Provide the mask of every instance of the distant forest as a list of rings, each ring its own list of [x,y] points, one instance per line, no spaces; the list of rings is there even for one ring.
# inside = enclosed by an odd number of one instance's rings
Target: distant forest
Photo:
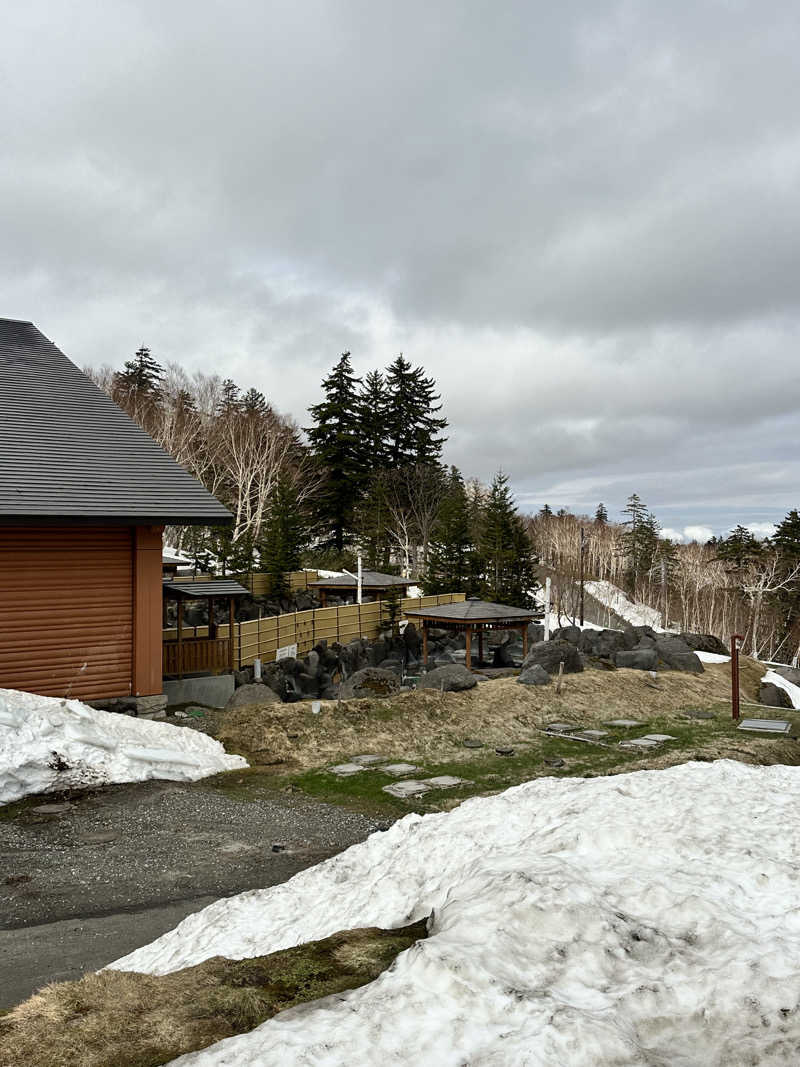
[[[665,624],[727,637],[735,631],[745,635],[747,652],[761,658],[791,659],[800,649],[800,515],[790,510],[772,538],[759,540],[743,526],[705,544],[677,544],[662,536],[659,522],[635,493],[628,499],[621,522],[611,522],[603,503],[591,517],[543,506],[536,515],[520,516],[505,475],[499,471],[489,486],[442,463],[448,425],[434,379],[400,355],[383,370],[357,376],[349,353],[343,353],[324,378],[304,428],[277,412],[260,390],[157,361],[144,346],[118,372],[106,366],[86,373],[234,514],[233,529],[170,529],[169,541],[205,566],[213,558],[231,573],[262,569],[281,576],[302,566],[352,569],[360,553],[366,567],[413,577],[430,593],[456,590],[500,602],[529,607],[538,591],[539,560],[553,570],[553,601],[565,618],[576,618],[581,552],[586,577],[613,582],[635,599],[661,611]]]

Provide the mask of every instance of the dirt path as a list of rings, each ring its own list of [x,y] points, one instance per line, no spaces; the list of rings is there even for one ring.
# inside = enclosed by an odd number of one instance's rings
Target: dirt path
[[[250,802],[202,785],[151,782],[140,785],[121,786],[73,799],[67,811],[51,815],[34,813],[31,805],[12,810],[12,817],[0,818],[0,1010],[11,1006],[46,981],[77,977],[85,970],[99,968],[171,928],[186,915],[223,896],[275,884],[365,838],[385,821],[279,792]]]

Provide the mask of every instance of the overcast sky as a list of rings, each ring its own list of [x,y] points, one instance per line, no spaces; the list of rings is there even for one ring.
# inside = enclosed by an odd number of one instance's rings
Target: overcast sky
[[[386,364],[400,351],[437,377],[452,426],[445,459],[487,480],[499,466],[509,474],[523,509],[561,506],[590,511],[603,499],[614,517],[634,490],[677,534],[772,522],[800,503],[798,327],[800,323],[800,19],[794,2],[610,2],[307,0],[0,2],[4,37],[0,57],[0,294],[0,315],[32,320],[78,364],[122,363],[143,342],[160,358],[260,387],[276,407],[303,422],[325,372],[346,348],[360,373]]]

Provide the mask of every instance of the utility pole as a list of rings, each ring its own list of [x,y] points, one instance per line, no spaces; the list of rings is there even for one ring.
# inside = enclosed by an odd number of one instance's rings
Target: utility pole
[[[584,594],[585,572],[585,552],[586,548],[585,539],[585,531],[582,525],[580,531],[580,624],[582,628],[584,624]]]
[[[545,584],[544,624],[544,640],[548,642],[550,635],[550,609],[551,587],[551,578],[547,576]]]

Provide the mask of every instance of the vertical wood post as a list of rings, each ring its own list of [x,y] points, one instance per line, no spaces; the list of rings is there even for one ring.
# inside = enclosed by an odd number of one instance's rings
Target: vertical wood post
[[[521,626],[522,633],[523,653],[523,657],[527,657],[528,651],[528,624],[526,623],[522,628]]]
[[[423,663],[427,668],[428,662],[428,643],[427,620],[423,619],[422,622],[422,641]]]
[[[472,630],[472,626],[466,626],[466,657],[465,664],[467,669],[471,669],[471,650]]]
[[[182,644],[183,616],[183,601],[180,595],[177,599],[177,641],[178,677],[182,679],[183,669]]]
[[[483,629],[481,628],[478,633],[479,643],[479,663],[482,664],[484,659],[484,638]]]
[[[737,646],[737,642],[743,639],[741,635],[735,634],[731,636],[730,644],[731,646],[731,692],[732,714],[733,720],[738,721],[740,717],[739,665],[739,651]]]
[[[230,672],[234,672],[234,597],[229,597],[229,652],[228,663]]]
[[[162,526],[139,526],[131,528],[132,575],[132,606],[133,610],[131,695],[159,695],[163,690],[162,672],[163,668],[163,636],[162,631],[163,609]]]

